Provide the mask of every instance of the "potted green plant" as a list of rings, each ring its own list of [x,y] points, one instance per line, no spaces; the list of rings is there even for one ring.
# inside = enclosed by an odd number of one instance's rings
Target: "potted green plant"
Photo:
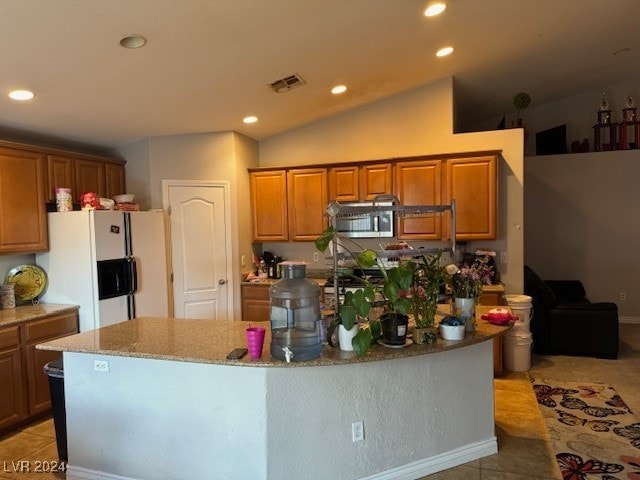
[[[408,313],[412,303],[403,293],[410,289],[413,278],[414,269],[412,265],[404,263],[390,269],[386,268],[374,250],[361,248],[354,240],[342,238],[333,227],[328,227],[315,241],[316,248],[323,253],[332,241],[344,248],[359,267],[365,269],[378,268],[383,279],[382,284],[373,285],[365,279],[361,279],[365,286],[350,295],[346,295],[343,304],[338,307],[338,314],[331,323],[328,330],[333,331],[339,325],[352,328],[358,317],[366,318],[373,305],[379,303],[384,304],[386,312],[380,318],[369,321],[367,328],[361,328],[353,338],[352,343],[356,354],[363,355],[367,353],[372,343],[382,336],[387,335],[390,340],[404,344],[408,319]],[[356,256],[346,245],[347,240],[360,251]],[[380,298],[383,300],[376,300],[376,294]],[[383,333],[383,324],[385,329]]]
[[[531,98],[529,94],[525,92],[519,92],[514,96],[513,101],[513,105],[516,110],[516,127],[522,127],[522,120],[520,117],[520,111],[525,109],[529,106],[531,102]]]
[[[437,330],[435,326],[435,317],[437,309],[437,301],[441,286],[447,282],[448,278],[447,268],[440,265],[442,251],[432,256],[423,255],[413,263],[414,272],[411,287],[411,294],[412,310],[415,322],[413,333],[413,342],[419,344],[428,344],[435,343],[437,336]]]

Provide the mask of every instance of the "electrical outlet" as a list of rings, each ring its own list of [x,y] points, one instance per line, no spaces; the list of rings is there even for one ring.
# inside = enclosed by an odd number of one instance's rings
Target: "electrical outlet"
[[[319,252],[314,252],[313,255],[313,260],[314,262],[318,262],[319,260]]]
[[[626,301],[626,293],[624,292],[620,292],[619,295],[619,300],[624,301]]]
[[[503,264],[507,264],[508,262],[507,252],[500,252],[500,263]]]
[[[364,440],[364,434],[363,421],[359,421],[357,422],[353,422],[352,425],[352,438],[353,442],[356,442]]]
[[[109,362],[106,360],[94,360],[94,371],[99,372],[109,372]]]
[[[243,255],[241,257],[241,265],[242,267],[246,266],[246,257],[247,256]]]

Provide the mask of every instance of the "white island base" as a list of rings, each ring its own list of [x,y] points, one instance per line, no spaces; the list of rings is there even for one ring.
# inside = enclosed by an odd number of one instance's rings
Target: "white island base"
[[[69,462],[68,479],[218,480],[303,479],[414,479],[498,452],[494,428],[493,352],[491,340],[450,350],[386,360],[307,366],[286,367],[235,365],[106,355],[95,352],[64,352]],[[364,421],[364,441],[352,442],[352,422]],[[109,372],[94,371],[94,360],[109,361]]]

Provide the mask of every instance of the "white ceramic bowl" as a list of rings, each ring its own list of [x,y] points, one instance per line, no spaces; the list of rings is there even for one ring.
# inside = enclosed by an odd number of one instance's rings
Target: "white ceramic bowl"
[[[458,325],[452,326],[448,325],[440,324],[440,332],[443,339],[448,340],[463,340],[465,333],[465,325]]]
[[[134,194],[123,194],[119,195],[114,195],[113,199],[117,204],[126,203],[132,203],[134,198]]]

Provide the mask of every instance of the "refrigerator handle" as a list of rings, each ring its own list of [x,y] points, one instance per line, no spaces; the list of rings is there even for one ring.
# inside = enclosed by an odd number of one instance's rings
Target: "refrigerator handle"
[[[127,257],[127,262],[130,281],[130,290],[127,295],[132,295],[136,292],[138,287],[137,278],[137,266],[136,261],[134,257]]]

